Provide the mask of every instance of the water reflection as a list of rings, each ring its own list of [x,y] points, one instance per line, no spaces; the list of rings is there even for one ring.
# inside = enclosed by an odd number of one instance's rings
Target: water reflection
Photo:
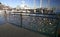
[[[8,21],[9,23],[13,23],[17,25],[20,25],[21,24],[20,19],[20,15],[14,15],[12,14],[7,17],[9,18]]]
[[[0,14],[0,25],[5,23],[6,22],[4,16],[3,12],[1,13]]]

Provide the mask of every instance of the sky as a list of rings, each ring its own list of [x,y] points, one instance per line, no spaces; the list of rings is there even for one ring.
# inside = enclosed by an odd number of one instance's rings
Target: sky
[[[22,5],[22,1],[26,2],[24,3],[26,4],[30,7],[33,8],[34,6],[34,0],[0,0],[0,2],[1,2],[6,5],[8,5],[14,8],[15,7],[18,5]],[[60,6],[60,0],[50,0],[50,7],[56,7]],[[42,7],[47,7],[48,3],[48,0],[43,0]],[[39,8],[40,6],[40,0],[36,0],[36,8]]]
[[[33,4],[34,0],[0,0],[0,2],[1,2],[6,5],[8,5],[12,7],[16,7],[18,5],[22,5],[22,1],[26,2],[24,3],[31,7],[33,7],[34,2]],[[41,1],[37,0],[36,1],[36,7],[39,7],[40,2],[39,4],[39,2]]]

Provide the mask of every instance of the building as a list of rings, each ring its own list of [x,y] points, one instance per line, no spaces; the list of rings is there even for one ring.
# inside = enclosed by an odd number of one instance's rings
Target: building
[[[0,1],[0,10],[10,10],[13,9],[9,6],[3,5]]]

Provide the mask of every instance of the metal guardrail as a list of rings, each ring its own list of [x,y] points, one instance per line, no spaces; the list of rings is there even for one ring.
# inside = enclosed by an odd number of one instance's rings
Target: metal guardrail
[[[11,14],[10,12],[9,17],[9,23],[13,23],[13,24],[27,29],[41,33],[48,35],[53,36],[55,37],[56,35],[57,30],[58,26],[58,19],[56,15],[49,15],[37,14],[24,14],[26,13],[18,14]]]

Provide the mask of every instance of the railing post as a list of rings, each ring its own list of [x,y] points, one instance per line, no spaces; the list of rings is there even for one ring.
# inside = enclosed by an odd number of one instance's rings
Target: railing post
[[[20,18],[21,22],[20,20],[21,24],[21,28],[22,26],[22,14],[20,14]]]
[[[8,12],[4,11],[4,15],[6,23],[7,23],[7,13]]]
[[[8,19],[9,17],[8,21],[9,20],[8,22],[10,22],[10,18],[11,12],[9,12],[8,16],[9,14]]]

